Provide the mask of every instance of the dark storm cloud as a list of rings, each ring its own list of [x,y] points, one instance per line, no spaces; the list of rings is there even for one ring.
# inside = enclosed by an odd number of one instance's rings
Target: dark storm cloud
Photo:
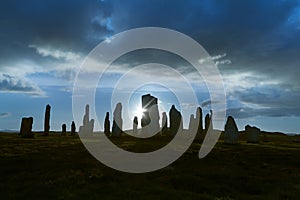
[[[231,64],[227,66],[219,66],[220,70],[225,80],[225,85],[229,85],[234,88],[229,88],[228,95],[232,96],[245,104],[254,104],[261,108],[234,109],[234,113],[242,118],[258,115],[267,116],[280,116],[299,115],[298,102],[300,91],[300,61],[299,57],[300,47],[300,1],[279,1],[263,1],[259,0],[247,1],[232,0],[220,1],[213,0],[199,1],[167,1],[157,0],[144,2],[136,0],[125,5],[120,1],[113,1],[112,25],[117,32],[132,28],[144,26],[159,26],[178,30],[196,39],[211,55],[226,54]],[[239,78],[246,83],[242,85],[237,81],[231,80],[232,75],[239,76],[246,73],[251,75]]]
[[[0,55],[1,65],[13,65],[13,61],[27,59],[36,60],[40,59],[42,65],[42,58],[35,53],[34,49],[27,47],[30,45],[36,45],[49,46],[64,50],[79,52],[87,52],[98,42],[102,40],[104,36],[112,32],[107,25],[104,19],[109,18],[111,11],[110,5],[104,2],[88,0],[88,1],[83,0],[65,1],[55,0],[43,1],[29,0],[27,1],[7,0],[1,2],[0,10],[1,16],[0,24],[1,28],[0,39],[1,44]]]
[[[259,47],[265,53],[274,49],[280,48],[284,45],[296,46],[295,41],[299,42],[294,26],[288,26],[289,21],[300,1],[262,1],[258,0],[250,1],[227,0],[223,1],[210,0],[198,1],[187,1],[183,0],[173,1],[160,0],[146,1],[135,0],[126,2],[122,1],[117,1],[76,0],[71,2],[66,0],[40,1],[33,0],[23,1],[2,1],[0,9],[1,15],[1,27],[5,30],[1,34],[2,42],[8,41],[9,45],[21,45],[25,43],[25,47],[34,42],[42,42],[72,48],[93,47],[88,39],[95,38],[98,32],[98,43],[106,35],[136,27],[149,26],[158,26],[170,28],[181,31],[195,38],[210,51],[222,51],[229,51],[238,55],[242,50],[248,53],[255,53],[261,54],[261,52],[252,52],[251,49]],[[262,44],[257,42],[265,39],[269,39]],[[284,42],[279,41],[279,35]],[[248,58],[248,54],[242,56]]]
[[[258,0],[248,1],[229,0],[223,1],[212,0],[196,1],[189,1],[181,0],[172,2],[164,0],[143,1],[135,0],[125,4],[120,1],[113,1],[114,9],[112,16],[113,25],[117,31],[121,31],[142,26],[159,26],[176,29],[185,33],[197,39],[210,50],[215,50],[216,48],[238,50],[236,47],[245,47],[249,44],[255,44],[255,40],[269,34],[288,20],[292,13],[299,4],[297,1],[262,1]]]
[[[122,1],[98,1],[94,0],[57,1],[40,1],[31,0],[27,1],[2,1],[0,9],[2,19],[0,23],[4,30],[1,34],[1,57],[1,61],[7,60],[11,61],[11,57],[20,58],[44,59],[37,55],[33,49],[28,49],[28,45],[48,45],[65,50],[86,53],[99,42],[109,35],[132,28],[147,26],[158,26],[170,28],[186,33],[198,41],[213,55],[227,53],[229,58],[232,62],[231,70],[265,70],[271,73],[274,62],[281,65],[286,56],[281,56],[281,51],[285,51],[286,46],[296,47],[300,40],[294,26],[288,25],[288,21],[298,5],[298,1],[262,1],[258,0],[248,1],[229,0],[220,2],[215,0],[193,1],[180,0],[171,2],[164,0],[143,1],[135,0],[126,2]],[[297,48],[289,54],[290,59],[297,60],[296,54]],[[273,55],[276,59],[269,60]],[[254,68],[260,62],[260,67]],[[43,60],[39,63],[42,65]]]
[[[0,39],[1,44],[0,53],[0,72],[4,73],[4,67],[18,67],[19,62],[29,61],[43,68],[65,62],[70,57],[80,55],[85,56],[92,48],[106,37],[118,32],[133,28],[148,26],[171,28],[182,32],[197,40],[212,55],[227,54],[226,59],[227,66],[220,66],[220,70],[226,81],[231,82],[226,77],[234,73],[237,75],[248,72],[252,75],[247,78],[247,88],[238,88],[239,83],[235,81],[236,87],[227,92],[244,103],[250,103],[268,107],[274,111],[274,115],[281,113],[285,114],[298,112],[295,93],[300,93],[300,61],[299,57],[300,47],[300,1],[292,0],[278,0],[270,1],[254,0],[250,1],[230,0],[219,1],[215,0],[192,1],[180,0],[176,1],[160,0],[145,1],[139,0],[124,1],[118,0],[113,1],[77,0],[72,1],[50,0],[44,1],[30,0],[24,1],[6,0],[1,2],[0,11],[1,18],[0,23],[1,28]],[[182,60],[176,59],[173,55],[163,52],[153,54],[145,52],[118,59],[120,64],[125,63],[133,66],[151,61],[155,61],[178,68],[187,64]],[[276,90],[270,91],[268,84],[257,87],[256,83],[263,80],[256,77],[259,76],[277,83],[272,85]],[[57,49],[61,52],[69,52],[69,54],[52,54]],[[280,111],[280,105],[289,105]],[[270,110],[264,110],[267,116]],[[61,77],[65,77],[64,73],[60,72]],[[66,75],[73,73],[67,71]],[[259,114],[252,111],[248,113]],[[290,93],[284,92],[290,89]]]
[[[237,96],[239,100],[244,106],[236,108],[231,108],[227,110],[227,115],[232,115],[238,118],[245,118],[258,116],[271,117],[294,116],[300,116],[300,112],[299,101],[300,95],[299,91],[289,90],[281,90],[280,88],[272,87],[267,87],[265,88],[252,88],[241,91],[235,91],[233,96]],[[252,105],[253,107],[248,107]]]
[[[227,53],[228,57],[232,62],[231,66],[220,70],[225,74],[234,71],[252,71],[282,80],[286,80],[291,78],[295,81],[299,82],[294,73],[288,74],[285,72],[295,70],[298,76],[300,70],[295,68],[299,65],[298,53],[300,50],[300,32],[299,28],[300,18],[297,14],[299,5],[299,1],[263,1],[259,0],[247,1],[230,0],[222,1],[211,0],[201,1],[187,1],[181,0],[172,2],[159,0],[147,1],[140,1],[136,0],[126,4],[121,1],[113,1],[112,26],[118,31],[144,26],[160,26],[174,29],[185,33],[195,39],[207,49],[211,55]]]
[[[238,108],[231,108],[226,111],[227,116],[233,116],[238,119],[243,119],[260,116],[265,117],[283,117],[290,116],[288,117],[295,116],[300,117],[300,109],[288,108],[289,109],[283,108],[254,108],[244,107],[240,107]]]
[[[23,79],[16,77],[11,76],[6,74],[4,74],[0,76],[0,92],[6,92],[23,93],[38,97],[38,96],[42,96],[44,95],[43,92],[39,87],[32,83]]]

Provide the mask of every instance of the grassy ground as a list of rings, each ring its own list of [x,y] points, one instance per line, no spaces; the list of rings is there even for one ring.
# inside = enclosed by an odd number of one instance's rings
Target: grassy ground
[[[7,199],[300,199],[300,145],[299,138],[278,135],[268,137],[269,141],[258,144],[249,144],[242,141],[237,145],[225,145],[220,141],[209,155],[203,159],[199,159],[197,156],[200,146],[196,141],[183,156],[171,165],[158,171],[142,174],[131,174],[116,171],[102,164],[91,156],[83,146],[79,138],[70,136],[64,137],[53,134],[47,137],[37,135],[31,139],[20,138],[17,134],[0,133],[0,199]],[[117,144],[125,149],[132,150],[138,149],[144,151],[153,146],[163,146],[167,139],[154,138],[146,140],[133,140],[128,137],[111,139]]]

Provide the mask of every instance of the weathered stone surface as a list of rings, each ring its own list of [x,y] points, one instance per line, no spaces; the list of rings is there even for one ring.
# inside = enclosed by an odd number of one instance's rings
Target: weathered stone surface
[[[47,136],[49,135],[50,127],[50,114],[51,106],[48,104],[46,107],[45,113],[44,126],[44,135]]]
[[[66,124],[62,124],[62,136],[65,136],[66,134]]]
[[[89,104],[87,104],[85,108],[85,114],[83,118],[83,126],[80,126],[79,129],[79,135],[83,135],[81,136],[87,135],[91,135],[93,133],[94,125],[94,119],[89,120]]]
[[[119,102],[116,106],[116,107],[113,113],[113,118],[112,135],[115,136],[121,136],[122,132],[123,121],[122,116],[122,104],[120,103]]]
[[[27,117],[29,118],[22,118],[20,130],[20,135],[23,135],[21,136],[27,138],[31,138],[35,135],[32,133],[32,129],[33,119],[32,117]]]
[[[228,116],[227,121],[225,125],[224,134],[224,142],[228,144],[236,144],[238,141],[238,129],[234,119],[232,116]]]
[[[157,98],[152,96],[149,94],[142,96],[142,106],[144,111],[143,114],[141,121],[142,130],[143,134],[149,134],[154,135],[160,131],[159,119],[160,119],[158,108],[158,100]]]
[[[109,112],[106,112],[106,114],[104,124],[104,132],[107,136],[110,135],[110,123],[109,116]]]
[[[245,126],[245,130],[246,134],[247,142],[252,143],[257,143],[259,142],[260,130],[260,129],[254,126],[252,128],[250,125],[246,125],[248,126]]]
[[[170,124],[170,132],[171,134],[175,134],[179,131],[183,130],[183,125],[182,116],[180,112],[176,109],[174,105],[173,104],[169,112]]]

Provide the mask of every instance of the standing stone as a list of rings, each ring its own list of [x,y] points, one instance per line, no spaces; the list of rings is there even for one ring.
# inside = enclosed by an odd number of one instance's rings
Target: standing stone
[[[152,96],[149,94],[142,96],[142,105],[144,112],[143,111],[143,116],[141,120],[141,123],[143,134],[149,134],[153,135],[159,132],[160,130],[159,120],[160,118],[158,108],[158,100],[157,98]]]
[[[238,129],[234,119],[232,116],[228,116],[227,121],[225,125],[224,134],[224,142],[228,144],[236,144],[238,140]]]
[[[195,119],[194,114],[191,114],[189,124],[189,132],[191,133],[195,133],[197,131],[198,127],[198,122],[196,118]]]
[[[104,134],[108,136],[110,135],[110,123],[109,116],[109,112],[106,112],[106,114],[104,124]]]
[[[80,126],[79,129],[79,134],[83,136],[84,135],[91,135],[93,133],[94,123],[94,119],[89,120],[89,104],[87,104],[85,108],[85,114],[83,118],[83,126]]]
[[[76,130],[75,122],[73,121],[72,120],[71,127],[71,135],[74,136],[75,136]]]
[[[210,111],[210,114],[207,114],[205,117],[205,130],[206,134],[208,131],[212,131],[213,129],[212,117],[213,113],[211,109]]]
[[[207,133],[208,130],[210,125],[210,118],[209,114],[206,114],[205,119],[205,132]]]
[[[138,118],[136,115],[133,120],[133,135],[136,135],[137,133],[138,122]]]
[[[252,128],[250,125],[246,125],[248,126],[245,126],[245,130],[246,134],[247,142],[252,143],[258,143],[259,141],[260,129],[254,126]]]
[[[23,135],[21,136],[27,138],[31,138],[35,135],[33,133],[32,135],[32,130],[33,118],[31,117],[27,117],[29,118],[22,118],[20,130],[20,135]]]
[[[48,104],[47,104],[45,112],[44,125],[44,135],[47,136],[49,135],[50,127],[50,114],[51,106]]]
[[[173,104],[169,112],[170,124],[170,133],[172,134],[176,134],[177,132],[182,130],[183,128],[182,120],[182,116],[180,112],[176,109],[174,105]]]
[[[202,120],[203,116],[201,107],[198,107],[196,111],[196,122],[198,123],[197,134],[200,134],[200,136],[203,132],[203,118]]]
[[[85,108],[85,114],[83,118],[83,125],[86,126],[89,122],[89,104],[87,104]]]
[[[161,134],[163,135],[167,133],[167,129],[168,125],[167,120],[167,116],[166,112],[163,112],[162,115],[162,127]]]
[[[122,104],[120,103],[119,102],[116,106],[116,107],[113,113],[113,118],[112,135],[115,136],[121,136],[122,132],[123,121],[122,116]]]
[[[62,136],[65,136],[66,134],[66,124],[62,124]]]

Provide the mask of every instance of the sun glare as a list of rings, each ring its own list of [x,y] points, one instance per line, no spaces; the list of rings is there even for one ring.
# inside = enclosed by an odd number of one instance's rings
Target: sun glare
[[[137,116],[139,120],[140,119],[143,117],[143,112],[146,110],[141,107],[138,107],[135,109],[134,116]]]

